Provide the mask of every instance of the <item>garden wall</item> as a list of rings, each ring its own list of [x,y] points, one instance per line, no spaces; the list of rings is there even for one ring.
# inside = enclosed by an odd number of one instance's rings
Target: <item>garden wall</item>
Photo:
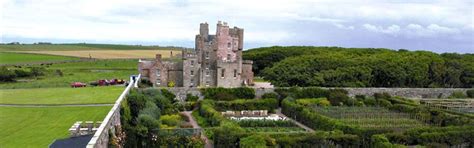
[[[121,126],[120,117],[120,109],[121,103],[122,101],[132,88],[137,86],[136,81],[137,83],[140,79],[140,75],[139,74],[135,81],[135,78],[131,78],[129,85],[126,88],[118,98],[115,103],[111,110],[108,113],[95,133],[92,138],[87,145],[87,148],[107,148],[109,144],[109,132],[115,132],[115,128]]]
[[[399,96],[409,98],[446,98],[450,96],[454,92],[458,91],[466,94],[466,92],[470,88],[340,88],[347,90],[349,96],[362,95],[371,96],[375,93],[381,93],[386,92],[393,96]],[[177,98],[181,100],[186,98],[186,94],[189,93],[203,98],[198,88],[173,87],[175,88],[165,88],[167,89],[175,94]],[[254,88],[256,97],[259,98],[266,93],[274,92],[275,88]],[[327,90],[332,88],[320,87]]]

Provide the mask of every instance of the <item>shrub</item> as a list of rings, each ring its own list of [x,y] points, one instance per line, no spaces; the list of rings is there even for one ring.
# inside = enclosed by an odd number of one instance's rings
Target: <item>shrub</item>
[[[161,116],[160,121],[161,119],[162,124],[166,125],[170,127],[173,127],[178,126],[178,125],[181,121],[182,119],[180,115],[176,114],[171,114],[173,115],[165,115]]]
[[[471,90],[467,90],[466,93],[469,98],[474,98],[474,89],[469,89]]]
[[[161,89],[161,92],[164,97],[168,98],[171,102],[175,102],[175,97],[176,97],[173,93],[166,89]]]
[[[45,74],[46,69],[43,67],[30,67],[30,69],[32,76],[41,76]]]
[[[455,91],[448,97],[451,98],[467,98],[467,97],[463,92],[459,91]]]
[[[314,105],[323,106],[329,106],[330,104],[330,102],[325,98],[316,98],[314,99],[297,99],[296,101],[297,103],[302,105],[305,106],[310,107]]]
[[[215,100],[229,101],[237,99],[238,98],[234,95],[230,94],[226,92],[220,92],[218,93],[214,96]]]
[[[3,66],[1,67],[0,68],[0,81],[4,82],[8,82],[15,81],[13,80],[17,77],[16,76],[15,72],[12,71],[7,68],[8,67]]]
[[[381,93],[374,93],[373,95],[375,99],[387,99],[391,98],[391,95],[385,92]]]
[[[346,101],[350,98],[347,95],[347,91],[340,89],[334,89],[329,91],[328,99],[331,104],[331,105],[335,106],[339,106],[340,105],[344,102],[348,102]]]
[[[375,106],[377,103],[375,99],[373,98],[367,98],[363,100],[364,104],[368,106]]]
[[[355,98],[359,100],[363,100],[367,98],[366,97],[365,95],[355,95]]]
[[[264,136],[259,134],[255,134],[241,139],[240,142],[240,147],[247,148],[251,148],[249,147],[256,148],[266,148],[266,141]]]
[[[200,98],[197,96],[193,95],[189,93],[187,94],[186,95],[186,101],[196,101]]]
[[[28,77],[32,76],[32,73],[28,71],[26,71],[22,69],[15,69],[14,72],[15,73],[17,77]]]
[[[261,98],[265,99],[266,98],[271,98],[278,99],[278,94],[274,93],[266,93],[264,94],[263,94]]]

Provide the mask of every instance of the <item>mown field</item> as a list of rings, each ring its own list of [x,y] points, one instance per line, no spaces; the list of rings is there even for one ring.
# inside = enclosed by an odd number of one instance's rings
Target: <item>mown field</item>
[[[113,104],[118,97],[124,89],[124,87],[116,86],[108,86],[106,87],[96,87],[74,88],[45,88],[23,89],[6,89],[0,90],[0,104]]]
[[[58,56],[51,55],[37,54],[28,54],[18,53],[4,52],[0,52],[0,65],[5,64],[21,64],[30,63],[49,62],[65,61],[72,60],[78,60],[80,59],[76,57]]]
[[[67,138],[69,135],[68,129],[77,121],[102,121],[105,116],[111,108],[110,106],[106,106],[102,107],[0,107],[0,132],[0,147],[5,148],[32,147],[46,147],[53,142],[53,140],[60,138]]]

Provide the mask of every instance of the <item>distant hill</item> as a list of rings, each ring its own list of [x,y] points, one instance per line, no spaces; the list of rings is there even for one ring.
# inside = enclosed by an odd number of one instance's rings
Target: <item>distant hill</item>
[[[7,44],[0,45],[0,51],[27,51],[48,50],[180,50],[184,48],[180,47],[170,47],[152,46],[132,45],[110,44],[99,44],[79,43],[75,43],[73,44],[23,44],[5,45]]]

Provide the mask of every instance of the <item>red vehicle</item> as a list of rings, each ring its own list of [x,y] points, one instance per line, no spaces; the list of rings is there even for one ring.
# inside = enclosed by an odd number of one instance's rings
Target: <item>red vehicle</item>
[[[86,87],[86,84],[85,83],[77,82],[73,82],[72,84],[71,82],[71,87],[75,88],[78,87]]]

